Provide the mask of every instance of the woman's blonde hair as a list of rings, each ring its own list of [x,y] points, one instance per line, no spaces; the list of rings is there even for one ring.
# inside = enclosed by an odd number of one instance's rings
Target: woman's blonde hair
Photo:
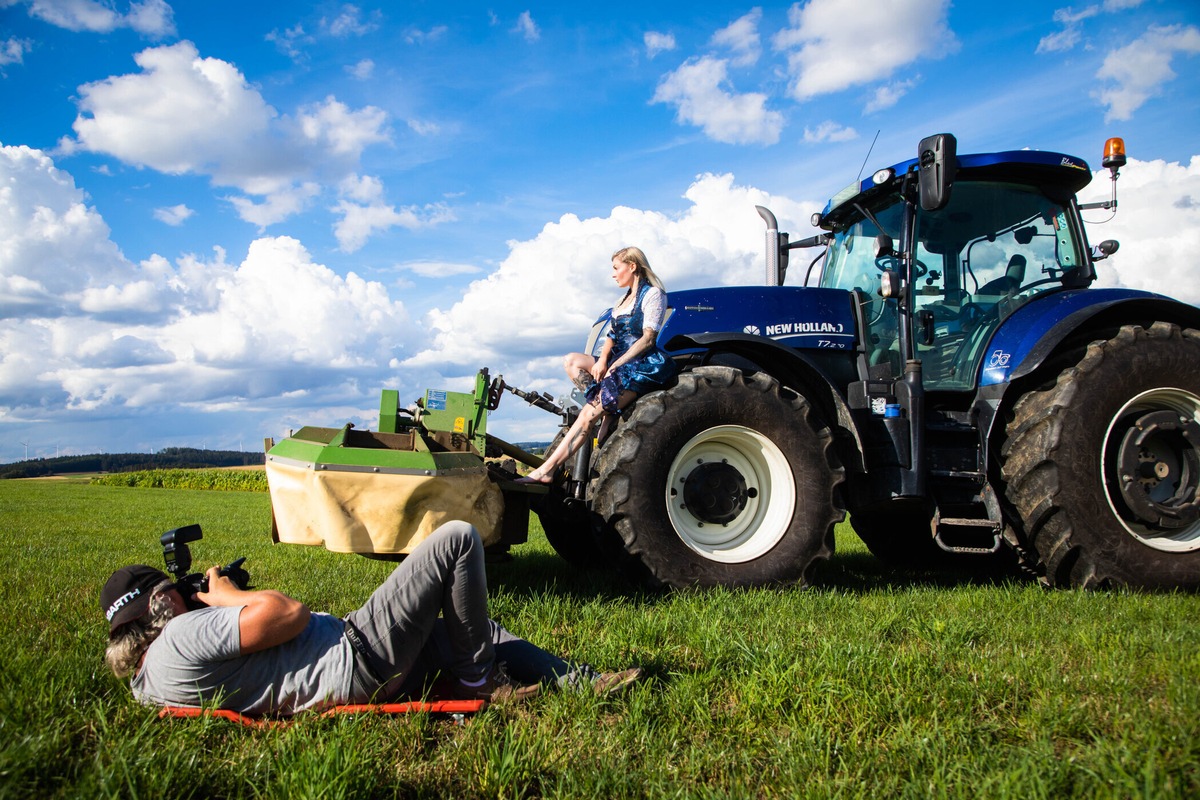
[[[651,285],[665,293],[666,289],[660,278],[654,272],[650,266],[647,258],[642,250],[635,246],[628,246],[617,250],[611,257],[621,262],[633,264],[635,268],[634,273],[639,280],[645,280]]]

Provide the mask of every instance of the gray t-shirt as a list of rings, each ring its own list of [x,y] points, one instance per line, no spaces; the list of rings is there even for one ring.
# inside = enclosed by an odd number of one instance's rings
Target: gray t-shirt
[[[273,714],[283,715],[350,701],[355,652],[343,635],[344,620],[327,614],[313,613],[305,629],[295,638],[277,646],[246,655],[240,655],[239,607],[211,607],[188,612],[171,620],[147,651],[143,664],[131,682],[134,697],[142,703],[161,705],[198,706],[219,700],[219,707],[254,715]]]

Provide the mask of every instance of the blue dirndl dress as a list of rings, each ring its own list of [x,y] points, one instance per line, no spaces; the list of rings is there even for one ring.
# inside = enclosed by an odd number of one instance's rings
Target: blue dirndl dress
[[[622,391],[633,391],[639,395],[661,387],[677,374],[676,364],[656,343],[634,359],[614,370],[607,376],[587,389],[585,395],[589,403],[599,397],[601,407],[608,413],[619,414],[618,399]],[[618,359],[643,336],[644,324],[643,300],[651,285],[643,280],[639,286],[633,309],[628,315],[616,316],[610,308],[610,330],[607,335],[614,342],[610,353],[610,362]]]

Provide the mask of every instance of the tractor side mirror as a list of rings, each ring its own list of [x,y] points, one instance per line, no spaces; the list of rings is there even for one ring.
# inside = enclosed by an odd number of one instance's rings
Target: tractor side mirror
[[[1116,253],[1119,248],[1119,243],[1117,240],[1110,239],[1102,241],[1091,249],[1092,262],[1103,260]]]
[[[956,140],[953,134],[935,134],[921,140],[918,147],[918,169],[920,204],[923,211],[934,211],[942,209],[948,204],[957,167],[956,150]]]

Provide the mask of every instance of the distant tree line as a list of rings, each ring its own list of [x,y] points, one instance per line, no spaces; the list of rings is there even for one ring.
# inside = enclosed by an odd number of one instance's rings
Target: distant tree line
[[[59,474],[106,472],[126,472],[148,470],[208,468],[239,466],[262,465],[266,461],[263,453],[236,451],[208,450],[179,447],[169,447],[152,454],[140,453],[121,453],[55,457],[29,460],[0,465],[0,478],[28,478]]]

